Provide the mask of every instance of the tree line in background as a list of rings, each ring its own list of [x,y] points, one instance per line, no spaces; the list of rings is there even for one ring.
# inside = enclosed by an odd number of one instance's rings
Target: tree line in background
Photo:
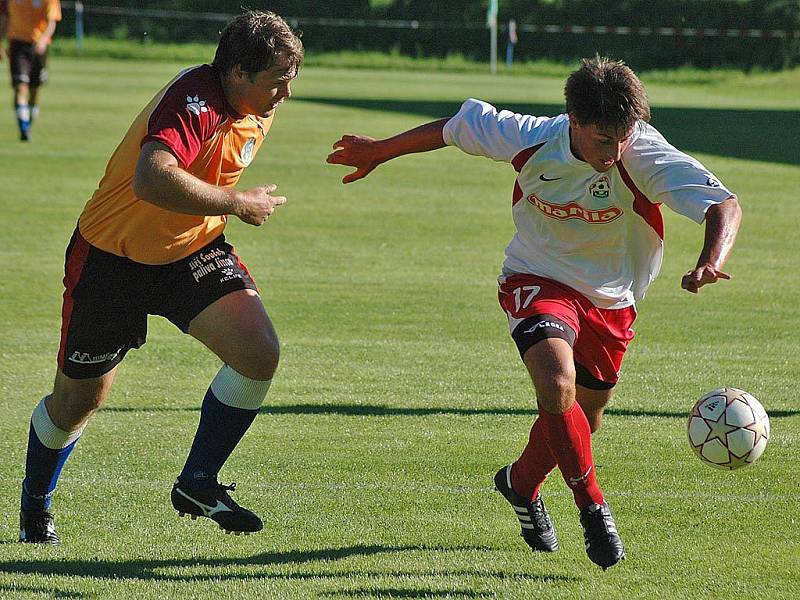
[[[304,42],[309,51],[361,50],[394,51],[413,56],[445,56],[454,52],[476,60],[487,60],[489,54],[488,33],[486,29],[461,26],[485,23],[488,0],[396,0],[378,3],[367,0],[342,0],[334,2],[318,0],[253,0],[244,3],[240,0],[91,0],[83,2],[88,7],[105,5],[123,7],[237,14],[243,6],[271,10],[288,18],[391,19],[442,23],[442,27],[415,29],[329,26],[300,22]],[[499,0],[499,23],[504,24],[513,17],[519,25],[571,25],[781,30],[800,31],[800,0],[606,0]],[[598,52],[623,59],[637,69],[667,68],[685,65],[700,67],[731,66],[746,69],[755,68],[779,69],[800,65],[800,38],[667,37],[654,35],[570,34],[527,33],[520,30],[514,54],[517,60],[548,59],[567,62]],[[221,23],[211,21],[94,15],[89,12],[86,18],[86,32],[90,35],[111,35],[141,39],[145,36],[158,41],[215,41]],[[500,32],[500,48],[506,45],[505,33]],[[72,14],[67,12],[64,26],[68,27]]]

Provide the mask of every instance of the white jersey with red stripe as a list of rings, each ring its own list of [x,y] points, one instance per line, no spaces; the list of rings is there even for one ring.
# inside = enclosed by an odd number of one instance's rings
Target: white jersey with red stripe
[[[576,290],[600,308],[625,308],[642,298],[661,267],[664,231],[660,203],[701,224],[709,207],[733,195],[701,163],[671,146],[656,129],[642,121],[636,128],[631,142],[617,163],[607,173],[598,173],[587,163],[576,158],[570,150],[569,122],[566,114],[553,117],[535,117],[498,109],[482,101],[469,98],[444,127],[444,142],[471,154],[511,163],[518,173],[513,192],[512,214],[517,231],[507,248],[503,274],[528,273],[553,279]]]

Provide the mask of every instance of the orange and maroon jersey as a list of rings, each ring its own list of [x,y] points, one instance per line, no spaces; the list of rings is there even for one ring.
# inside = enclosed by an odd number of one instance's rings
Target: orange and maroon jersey
[[[6,36],[9,40],[15,40],[28,43],[33,43],[37,42],[46,28],[49,21],[60,21],[62,17],[60,0],[8,0],[5,2],[8,20]]]
[[[144,264],[167,264],[181,259],[198,250],[223,232],[227,216],[203,216],[173,212],[140,199],[134,193],[131,185],[142,144],[155,140],[167,146],[187,172],[210,184],[227,187],[235,184],[260,147],[271,125],[272,117],[240,116],[227,103],[217,71],[211,65],[202,65],[184,71],[158,93],[138,116],[113,154],[97,189],[85,207],[79,219],[79,231],[91,245],[106,251]]]

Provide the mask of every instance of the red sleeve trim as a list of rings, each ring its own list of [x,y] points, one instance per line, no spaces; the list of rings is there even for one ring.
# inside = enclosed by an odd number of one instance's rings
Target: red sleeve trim
[[[546,142],[539,143],[540,144],[521,150],[511,161],[514,168],[518,173],[521,171],[524,166],[530,159]]]
[[[518,174],[531,158],[546,142],[543,142],[539,144],[522,150],[512,159],[512,164]],[[512,206],[516,205],[522,198],[523,192],[518,180],[515,180],[513,193],[512,196]]]
[[[642,217],[645,221],[656,233],[660,239],[664,240],[664,226],[663,217],[660,210],[660,203],[653,203],[637,188],[621,161],[616,162],[619,172],[625,184],[634,195],[633,210]]]
[[[152,141],[160,142],[170,149],[184,169],[188,168],[198,155],[204,143],[210,139],[219,125],[226,119],[226,114],[220,86],[212,69],[205,65],[191,70],[180,76],[168,87],[151,114],[148,123],[147,133],[141,141],[141,146]]]

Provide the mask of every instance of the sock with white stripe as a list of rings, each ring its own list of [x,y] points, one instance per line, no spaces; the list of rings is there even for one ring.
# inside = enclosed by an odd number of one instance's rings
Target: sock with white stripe
[[[212,382],[205,396],[202,407],[199,425],[185,465],[179,477],[181,483],[191,488],[203,488],[216,484],[219,471],[252,423],[255,418],[271,384],[271,380],[263,381],[248,379],[225,364]]]
[[[25,477],[22,484],[21,509],[26,510],[45,510],[49,509],[59,476],[67,460],[83,431],[83,427],[71,432],[62,431],[52,421],[47,411],[43,398],[33,412],[30,426],[26,462]]]

